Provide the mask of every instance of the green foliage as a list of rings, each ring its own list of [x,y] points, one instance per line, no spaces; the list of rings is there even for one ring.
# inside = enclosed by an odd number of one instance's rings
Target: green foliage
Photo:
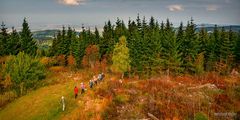
[[[115,44],[117,40],[114,40],[114,32],[113,28],[114,30],[113,26],[114,27],[111,22],[110,20],[106,23],[105,24],[103,28],[103,34],[102,32],[103,38],[99,43],[100,51],[99,49],[100,54],[100,58],[102,59],[104,55],[111,55],[113,51],[114,47]]]
[[[1,26],[0,41],[0,56],[3,56],[8,54],[8,49],[6,49],[8,44],[7,45],[8,41],[9,35],[7,32],[7,27],[6,29],[5,25],[3,21]]]
[[[194,65],[195,65],[195,72],[196,74],[200,74],[204,73],[204,53],[203,52],[198,54]]]
[[[165,69],[169,69],[171,73],[172,72],[177,74],[183,71],[182,64],[183,63],[182,60],[180,50],[180,45],[182,41],[181,40],[182,35],[182,30],[181,25],[178,32],[178,39],[176,39],[172,26],[169,21],[168,19],[167,22],[164,32],[164,38],[162,42],[163,48],[162,52],[165,65]]]
[[[44,65],[41,64],[38,59],[34,58],[33,58],[27,54],[21,52],[16,56],[12,56],[12,58],[6,62],[6,67],[4,71],[4,73],[5,79],[9,74],[10,76],[10,78],[13,83],[13,87],[16,91],[18,95],[23,95],[26,91],[28,89],[38,87],[36,86],[38,82],[38,81],[44,79],[46,75],[46,73]]]
[[[195,113],[194,120],[208,120],[207,116],[204,114],[200,112],[199,111],[196,115]]]
[[[234,51],[236,58],[235,62],[236,61],[239,65],[240,63],[240,33],[239,31],[238,36],[236,41],[236,45]]]
[[[7,44],[8,44],[7,48],[5,49],[9,51],[6,52],[11,55],[16,55],[20,52],[21,42],[20,44],[21,40],[20,42],[20,37],[16,30],[17,29],[12,28],[12,32],[10,36]]]
[[[21,51],[23,51],[28,54],[33,55],[35,55],[37,50],[37,48],[36,41],[33,39],[32,34],[29,28],[29,26],[26,20],[26,19],[25,17],[22,25],[22,28],[23,26],[21,33],[20,31],[21,41]]]
[[[129,51],[128,46],[127,48],[126,38],[127,37],[123,36],[119,38],[119,43],[116,44],[113,52],[113,56],[112,59],[113,63],[112,68],[117,72],[123,73],[129,70],[130,70],[130,66]]]
[[[199,45],[197,37],[195,30],[196,28],[194,27],[196,27],[194,23],[193,24],[193,19],[191,19],[190,23],[188,22],[185,32],[185,36],[183,41],[182,42],[180,50],[181,50],[183,57],[182,55],[183,60],[183,64],[185,68],[186,72],[192,72],[194,71],[193,64],[199,51]]]

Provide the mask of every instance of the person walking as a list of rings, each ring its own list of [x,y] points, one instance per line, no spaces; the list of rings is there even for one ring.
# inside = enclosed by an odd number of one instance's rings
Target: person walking
[[[93,88],[93,84],[94,84],[92,80],[90,80],[89,85],[91,89]]]
[[[82,95],[85,91],[85,86],[83,82],[81,84],[81,93]]]
[[[61,98],[62,107],[62,111],[65,111],[65,99],[63,95]]]
[[[98,80],[96,76],[93,76],[93,81],[96,86],[98,81]]]
[[[75,86],[74,90],[75,98],[76,99],[78,95],[78,88]]]

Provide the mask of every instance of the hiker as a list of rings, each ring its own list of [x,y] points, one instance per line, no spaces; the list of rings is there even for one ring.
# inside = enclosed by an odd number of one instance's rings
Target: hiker
[[[85,86],[82,81],[81,86],[81,93],[82,95],[85,91]]]
[[[103,72],[102,74],[101,72],[98,76],[98,80],[101,81],[103,80],[104,76]]]
[[[93,81],[96,86],[97,84],[97,80],[98,80],[96,76],[93,76]]]
[[[65,100],[63,95],[61,98],[62,108],[62,110],[65,111]]]
[[[78,88],[75,86],[74,90],[75,98],[76,99],[78,95]]]
[[[94,84],[92,79],[91,81],[90,79],[89,85],[91,89],[93,88],[93,84]]]

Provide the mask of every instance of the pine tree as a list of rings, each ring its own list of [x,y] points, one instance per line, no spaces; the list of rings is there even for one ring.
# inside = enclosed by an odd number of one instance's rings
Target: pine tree
[[[106,25],[106,22],[103,29],[103,38],[100,43],[99,45],[100,49],[100,58],[102,59],[104,55],[108,55],[112,54],[115,42],[116,42],[114,38],[114,34],[113,25],[112,25],[110,20],[109,20]]]
[[[119,42],[119,43],[116,44],[114,48],[112,60],[113,62],[112,67],[114,71],[122,73],[122,79],[125,71],[126,72],[130,69],[130,65],[129,50],[127,46],[127,43],[126,38],[127,37],[124,36],[120,37]]]
[[[7,48],[8,36],[9,38],[9,36],[7,32],[7,27],[6,29],[5,25],[3,21],[1,26],[0,41],[0,56],[7,55],[9,50],[5,48]]]
[[[74,51],[73,55],[76,61],[76,64],[78,68],[81,67],[82,64],[81,63],[85,54],[85,51],[87,47],[89,44],[88,40],[87,39],[87,34],[85,29],[83,25],[82,27],[82,31],[79,36],[79,39],[75,41],[74,42]]]
[[[190,23],[188,22],[185,32],[185,36],[183,41],[182,43],[181,50],[183,57],[183,63],[186,70],[186,71],[190,72],[194,72],[195,71],[194,68],[194,60],[195,60],[197,55],[198,55],[199,50],[199,46],[198,46],[199,44],[197,38],[197,36],[195,30],[196,30],[195,25],[193,22],[193,19],[191,19]]]
[[[57,54],[56,52],[58,51],[57,46],[57,38],[55,34],[54,36],[51,47],[50,48],[49,52],[49,56],[53,56]]]
[[[235,55],[235,60],[237,64],[240,64],[240,32],[239,30],[236,42],[234,51]]]
[[[99,31],[98,30],[96,26],[95,29],[95,33],[94,31],[95,37],[95,43],[93,44],[98,45],[99,43],[101,38],[100,37]]]
[[[206,48],[205,65],[206,63],[205,67],[207,71],[213,71],[215,67],[217,57],[216,59],[216,57],[215,48],[216,50],[215,45],[216,45],[215,43],[215,39],[214,34],[210,34],[209,36],[209,40],[208,41],[205,50]]]
[[[211,42],[213,42],[211,47],[214,49],[214,58],[216,62],[219,62],[220,60],[220,55],[219,57],[220,53],[220,45],[221,47],[220,33],[217,25],[215,25],[213,33],[213,41]]]
[[[172,26],[168,19],[167,20],[166,26],[164,30],[163,48],[163,57],[165,65],[164,67],[170,71],[170,72],[178,74],[179,73],[183,71],[182,66],[182,61],[181,54],[179,50],[181,43],[182,42],[177,40],[175,35],[175,31],[174,31]],[[178,35],[178,39],[179,39],[182,33],[182,23],[179,28]]]
[[[206,50],[208,39],[208,35],[205,28],[203,27],[202,27],[199,33],[199,38],[198,39],[200,47],[199,45],[200,50],[199,48],[199,53],[204,52],[204,56],[205,56]]]
[[[29,26],[26,20],[26,18],[24,18],[22,26],[22,30],[20,34],[21,38],[21,51],[25,51],[24,52],[31,55],[35,55],[37,50],[37,45],[35,40],[33,39],[31,31],[29,28]]]
[[[17,55],[20,51],[21,44],[20,43],[20,37],[16,30],[16,28],[15,30],[13,26],[12,28],[12,32],[7,43],[8,44],[7,49],[8,51],[9,49],[8,53],[12,55]]]
[[[230,47],[229,44],[230,46],[230,41],[229,40],[226,32],[223,26],[222,29],[220,33],[220,41],[221,41],[219,54],[220,56],[220,62],[222,62],[226,63],[227,59],[227,55],[228,56],[230,51],[231,51],[229,47]]]
[[[138,15],[136,21],[137,27],[139,32],[140,32],[142,27],[141,20],[139,14]]]
[[[56,55],[57,56],[61,54],[62,53],[61,48],[62,40],[61,35],[61,31],[58,31],[57,35],[54,41],[53,42],[52,47],[53,47],[52,51],[53,55]]]
[[[58,38],[59,42],[59,47],[58,51],[59,53],[57,54],[61,55],[65,55],[66,53],[66,34],[65,25],[64,27],[63,25],[62,30],[59,35],[60,36],[56,36],[60,38]]]

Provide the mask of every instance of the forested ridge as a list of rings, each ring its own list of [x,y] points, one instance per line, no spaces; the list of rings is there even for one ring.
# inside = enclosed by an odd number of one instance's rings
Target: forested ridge
[[[196,26],[193,20],[188,21],[186,27],[181,23],[179,27],[175,30],[169,19],[160,23],[152,17],[147,21],[144,16],[141,20],[139,14],[136,20],[129,20],[127,25],[125,25],[124,21],[119,19],[118,18],[114,25],[110,20],[104,24],[102,35],[96,27],[94,32],[91,32],[90,28],[86,28],[82,27],[82,31],[78,37],[74,29],[70,27],[66,28],[63,26],[62,30],[58,32],[54,39],[51,47],[49,51],[48,50],[46,56],[56,56],[63,55],[65,58],[65,65],[68,65],[67,59],[70,55],[74,56],[75,62],[75,66],[79,68],[81,67],[86,48],[91,45],[96,45],[99,53],[98,60],[100,61],[105,57],[110,64],[112,63],[111,58],[115,44],[118,43],[120,37],[124,35],[127,39],[127,46],[129,49],[130,60],[131,69],[127,72],[139,74],[145,73],[150,76],[164,70],[169,70],[171,74],[188,73],[195,74],[200,74],[206,71],[217,71],[223,74],[227,74],[240,63],[240,34],[232,31],[231,28],[227,32],[224,28],[220,28],[216,25],[213,32],[207,32],[203,26],[199,32],[196,32]],[[1,34],[1,45],[0,47],[1,51],[0,56],[8,55],[17,55],[21,50],[28,54],[37,55],[37,43],[32,39],[32,34],[25,19],[24,19],[22,31],[18,32],[13,28],[11,34],[7,33],[4,23],[2,23]]]
[[[18,119],[61,119],[59,118],[72,119],[112,119],[135,118],[135,119],[156,117],[160,119],[194,119],[200,118],[205,119],[218,118],[214,113],[229,112],[235,112],[238,117],[240,93],[239,80],[240,50],[240,32],[234,32],[230,27],[228,31],[223,27],[219,27],[215,24],[214,31],[208,31],[203,27],[198,32],[193,19],[189,20],[185,26],[182,22],[176,29],[169,20],[158,22],[153,16],[147,21],[145,17],[141,18],[138,14],[136,20],[129,20],[127,24],[118,18],[116,22],[107,21],[104,26],[101,33],[96,26],[94,30],[83,25],[80,33],[76,32],[74,28],[70,26],[64,26],[57,33],[53,39],[49,49],[42,49],[36,39],[34,39],[26,18],[23,20],[22,29],[18,32],[14,27],[10,33],[3,22],[1,26],[0,42],[0,107],[3,108],[0,112],[0,116],[4,119],[9,119],[9,114],[16,113],[21,113]],[[103,72],[107,75],[103,82],[88,90],[85,94],[81,94],[78,99],[74,99],[72,88],[80,83],[87,84],[92,77]],[[66,112],[62,111],[57,101],[61,96],[65,96],[67,103]],[[23,106],[37,102],[34,106],[39,106],[27,109]],[[32,114],[32,109],[38,111]],[[9,103],[17,98],[16,102]],[[3,107],[10,103],[10,105],[5,108]],[[43,89],[35,90],[40,87]]]

